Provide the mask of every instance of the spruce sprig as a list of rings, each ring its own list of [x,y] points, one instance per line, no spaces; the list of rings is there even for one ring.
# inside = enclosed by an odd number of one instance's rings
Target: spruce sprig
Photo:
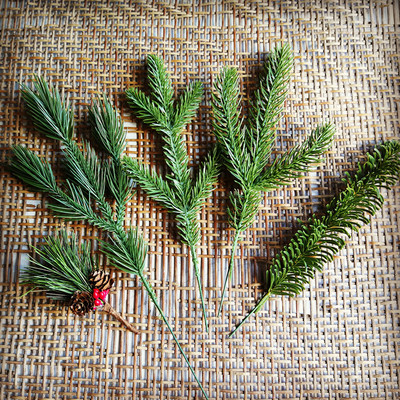
[[[215,82],[215,91],[212,96],[213,120],[214,131],[225,164],[239,187],[230,193],[230,207],[227,212],[230,226],[235,230],[230,261],[223,288],[218,314],[221,312],[228,281],[231,277],[236,247],[242,234],[253,222],[264,192],[289,184],[291,180],[301,176],[310,169],[310,164],[317,163],[330,145],[335,128],[329,123],[314,130],[307,140],[278,158],[268,167],[269,160],[275,138],[275,132],[286,97],[293,61],[293,57],[288,44],[273,50],[265,63],[259,86],[250,105],[250,112],[247,125],[244,125],[241,115],[241,100],[238,74],[236,68],[224,68]]]
[[[135,113],[135,115],[161,135],[164,141],[164,150],[165,160],[170,172],[165,178],[138,160],[127,157],[123,158],[125,166],[129,174],[147,193],[151,198],[175,215],[183,243],[189,246],[200,294],[206,330],[208,331],[208,326],[200,274],[197,247],[200,240],[200,227],[198,214],[206,198],[211,194],[213,186],[217,179],[218,169],[217,154],[215,150],[209,154],[200,169],[196,178],[192,177],[189,166],[189,159],[183,134],[184,127],[190,123],[196,113],[202,98],[202,84],[198,82],[191,83],[181,95],[175,103],[171,81],[162,60],[154,55],[149,55],[148,60],[148,75],[150,90],[150,97],[134,87],[127,90],[128,103]]]
[[[135,227],[124,227],[125,205],[129,201],[132,182],[123,170],[121,157],[125,146],[125,135],[121,119],[106,98],[96,100],[90,110],[89,117],[94,137],[107,155],[106,159],[102,160],[88,142],[84,142],[82,147],[74,139],[73,114],[68,104],[63,101],[56,89],[49,87],[43,78],[34,76],[34,91],[23,84],[21,92],[29,114],[37,130],[50,138],[60,141],[65,158],[68,177],[62,187],[57,183],[49,163],[30,150],[22,146],[15,146],[10,166],[13,174],[36,190],[46,193],[54,201],[49,206],[57,217],[67,220],[85,220],[108,233],[110,242],[103,242],[102,250],[109,258],[112,264],[126,272],[138,275],[151,299],[171,333],[184,359],[206,398],[208,397],[170,325],[144,272],[146,262],[147,246],[142,235]],[[115,212],[107,198],[107,190],[112,193],[116,203]]]
[[[400,174],[400,141],[389,141],[376,148],[373,153],[368,155],[366,163],[358,163],[358,170],[352,178],[348,172],[343,180],[346,185],[345,189],[328,204],[326,214],[319,218],[314,215],[305,223],[301,227],[289,244],[275,257],[266,273],[267,291],[256,305],[230,335],[230,337],[237,331],[250,316],[258,312],[272,295],[292,297],[300,293],[314,276],[317,271],[322,271],[323,265],[333,260],[334,256],[346,243],[341,235],[350,237],[352,231],[356,231],[364,224],[369,223],[369,216],[373,216],[382,206],[385,198],[380,194],[379,189],[383,188],[388,189],[398,181]]]

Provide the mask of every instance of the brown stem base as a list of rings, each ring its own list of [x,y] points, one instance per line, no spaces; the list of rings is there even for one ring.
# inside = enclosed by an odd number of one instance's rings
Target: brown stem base
[[[107,313],[112,316],[120,322],[129,330],[134,333],[138,334],[141,332],[135,328],[126,320],[122,317],[120,313],[115,310],[108,302],[105,302],[104,307],[103,305],[102,311]]]

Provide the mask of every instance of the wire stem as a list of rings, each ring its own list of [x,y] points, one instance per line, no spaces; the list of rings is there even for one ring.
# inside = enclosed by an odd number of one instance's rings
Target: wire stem
[[[140,273],[139,275],[138,275],[147,291],[150,298],[157,309],[162,318],[164,322],[167,326],[180,352],[187,364],[189,368],[200,388],[202,392],[206,398],[208,400],[208,396],[203,387],[197,376],[188,359],[178,340],[169,324],[167,319],[163,312],[162,308],[158,303],[156,296],[150,284],[144,275]]]
[[[228,338],[231,338],[240,327],[246,322],[249,317],[259,311],[269,298],[271,295],[271,293],[268,293],[264,295],[258,303],[247,315],[233,331],[229,334]]]
[[[127,329],[136,334],[140,334],[140,331],[133,327],[127,320],[122,317],[120,313],[115,310],[108,302],[105,302],[104,306],[102,310],[102,311],[107,313],[112,316],[124,325]]]
[[[203,296],[203,292],[200,274],[199,271],[199,262],[197,252],[197,250],[195,246],[190,246],[190,249],[196,276],[197,281],[199,288],[202,307],[203,316],[205,324],[206,331],[208,334],[209,330],[207,316],[204,298]]]
[[[220,303],[217,316],[219,317],[222,310],[223,303],[227,286],[228,281],[230,281],[232,275],[232,271],[234,263],[234,259],[237,246],[241,231],[237,230],[236,229],[234,240],[232,246],[229,267],[228,271],[226,275],[223,289]]]

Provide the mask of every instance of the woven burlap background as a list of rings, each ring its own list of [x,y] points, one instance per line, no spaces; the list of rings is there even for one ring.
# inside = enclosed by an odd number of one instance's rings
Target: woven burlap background
[[[399,276],[400,270],[399,253],[400,185],[385,193],[386,205],[359,233],[353,233],[346,246],[301,295],[294,299],[275,298],[231,340],[226,336],[262,293],[263,271],[267,262],[295,233],[298,218],[303,220],[335,194],[343,171],[354,171],[355,165],[375,143],[400,136],[398,107],[400,8],[397,0],[275,1],[67,1],[3,1],[1,7],[0,114],[2,157],[4,162],[13,144],[25,144],[57,166],[61,159],[58,144],[37,134],[26,119],[18,88],[19,82],[29,82],[32,73],[39,73],[62,90],[74,105],[79,133],[87,133],[87,107],[94,93],[106,92],[123,115],[129,139],[127,153],[152,164],[163,166],[160,138],[130,115],[122,93],[130,86],[145,87],[145,56],[155,53],[164,58],[178,93],[191,79],[205,82],[205,97],[195,122],[188,128],[187,138],[192,164],[195,169],[214,141],[211,129],[210,91],[218,73],[225,64],[239,68],[245,100],[256,84],[259,68],[268,50],[283,41],[291,44],[295,57],[295,68],[285,111],[278,133],[274,156],[300,142],[318,124],[329,119],[338,127],[334,145],[314,173],[266,196],[255,221],[238,250],[232,284],[222,317],[217,318],[215,311],[227,265],[232,233],[227,226],[225,210],[230,177],[223,177],[202,212],[201,269],[211,328],[210,334],[205,334],[193,271],[187,268],[187,248],[179,243],[173,218],[139,191],[130,204],[126,221],[140,226],[149,242],[148,274],[168,317],[212,399],[400,399]],[[135,337],[100,312],[81,319],[39,294],[19,298],[27,290],[18,285],[18,271],[28,263],[29,247],[59,227],[62,222],[53,218],[42,195],[30,191],[3,169],[0,176],[1,250],[1,286],[0,399],[198,399],[202,397],[171,337],[138,281],[116,271],[117,288],[110,301],[143,332]],[[68,226],[95,245],[99,232],[86,224],[75,223]]]

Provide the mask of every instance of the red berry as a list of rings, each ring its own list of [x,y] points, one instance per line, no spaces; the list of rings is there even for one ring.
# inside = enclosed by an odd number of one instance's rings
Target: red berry
[[[95,306],[101,306],[102,305],[102,301],[100,299],[96,299],[94,302]]]
[[[96,288],[93,290],[93,296],[95,299],[99,298],[100,292],[100,290]]]
[[[101,291],[99,294],[99,298],[103,300],[105,300],[108,294],[108,292],[106,289],[105,291]]]

